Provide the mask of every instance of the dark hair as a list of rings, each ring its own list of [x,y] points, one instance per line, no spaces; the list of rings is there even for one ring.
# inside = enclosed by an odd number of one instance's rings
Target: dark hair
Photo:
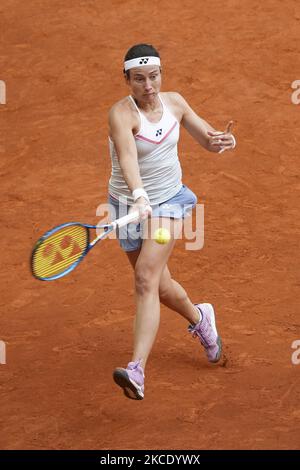
[[[127,52],[125,56],[124,61],[126,61],[137,58],[147,56],[152,56],[161,58],[158,52],[152,45],[146,44],[137,44],[133,46],[127,51]],[[125,68],[122,72],[126,74],[128,79],[129,79],[130,75],[129,74],[130,70],[129,70],[125,72]]]

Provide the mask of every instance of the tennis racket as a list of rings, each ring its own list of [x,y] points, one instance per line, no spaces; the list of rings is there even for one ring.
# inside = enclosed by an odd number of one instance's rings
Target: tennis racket
[[[31,270],[34,277],[40,280],[49,281],[57,279],[69,274],[85,257],[94,246],[101,240],[105,238],[118,227],[120,228],[138,219],[139,213],[135,211],[108,224],[96,226],[77,222],[73,222],[62,224],[53,228],[44,234],[36,243],[32,252],[31,259]],[[91,242],[91,234],[93,229],[102,230]]]

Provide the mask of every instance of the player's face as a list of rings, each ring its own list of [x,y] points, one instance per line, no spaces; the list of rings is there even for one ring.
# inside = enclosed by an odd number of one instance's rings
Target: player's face
[[[149,65],[147,66],[134,68],[130,70],[130,78],[126,81],[130,87],[132,91],[133,96],[139,101],[146,102],[151,102],[155,100],[160,90],[161,86],[161,76],[160,67],[157,65]]]

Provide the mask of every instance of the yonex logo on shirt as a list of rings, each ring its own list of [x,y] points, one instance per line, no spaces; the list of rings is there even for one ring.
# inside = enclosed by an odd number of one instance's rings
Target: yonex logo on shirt
[[[140,60],[139,63],[140,65],[145,64],[149,63],[148,62],[149,58],[144,58]]]
[[[156,137],[160,136],[161,134],[162,136],[162,129],[158,129],[156,132]]]

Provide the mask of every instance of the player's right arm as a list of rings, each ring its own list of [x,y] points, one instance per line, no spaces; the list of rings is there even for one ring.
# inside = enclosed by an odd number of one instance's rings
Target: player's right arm
[[[125,180],[131,192],[135,189],[143,187],[139,169],[137,151],[132,131],[133,127],[132,120],[130,113],[120,105],[118,104],[111,108],[109,115],[109,120],[110,134],[114,144],[122,172]]]
[[[143,188],[143,183],[140,174],[138,162],[138,158],[136,146],[133,134],[133,128],[134,126],[132,116],[129,110],[128,110],[118,103],[112,107],[109,113],[109,119],[110,135],[115,147],[121,169],[126,183],[131,192],[139,188]],[[148,200],[141,196],[136,201],[132,210],[139,209],[142,219],[151,214],[151,210]]]

